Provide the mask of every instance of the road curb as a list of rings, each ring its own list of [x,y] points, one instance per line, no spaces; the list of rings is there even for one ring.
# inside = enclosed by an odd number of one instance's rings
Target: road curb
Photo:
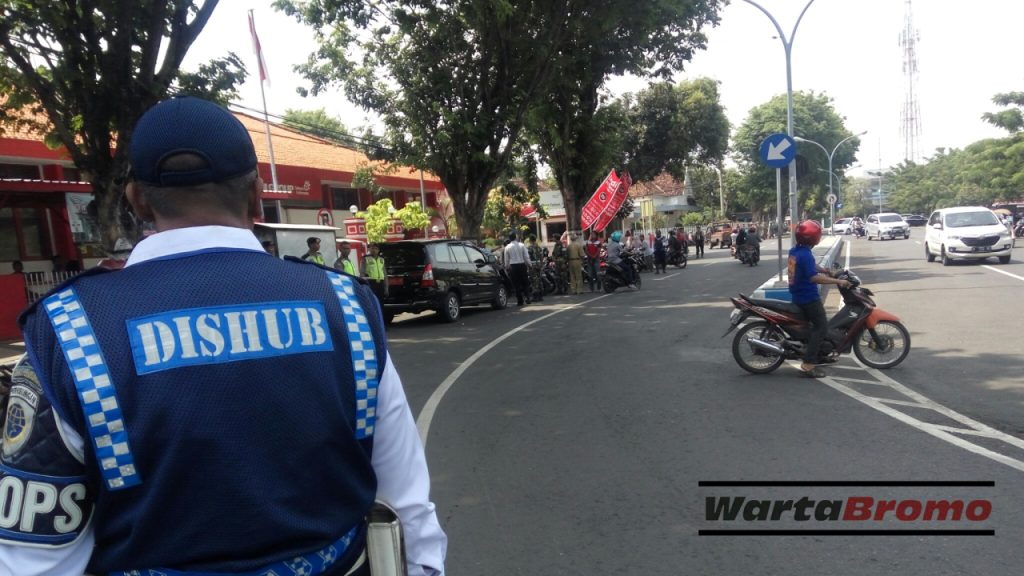
[[[752,297],[760,299],[767,299],[788,302],[792,302],[788,287],[788,275],[784,273],[780,282],[775,274],[766,281],[752,293]],[[818,259],[819,266],[831,269],[833,263],[838,260],[845,246],[845,240],[838,236],[825,236],[813,252],[825,251]]]

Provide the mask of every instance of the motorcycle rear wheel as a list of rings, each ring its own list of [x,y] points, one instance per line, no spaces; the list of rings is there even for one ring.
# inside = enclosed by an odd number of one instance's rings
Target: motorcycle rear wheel
[[[749,372],[756,374],[767,374],[781,366],[785,359],[784,355],[777,354],[757,348],[747,341],[752,337],[782,347],[785,337],[781,330],[775,326],[765,321],[756,321],[741,326],[733,339],[732,348],[732,353],[735,360],[740,367]]]
[[[615,291],[617,284],[614,280],[606,277],[602,282],[602,286],[605,293],[611,293]]]
[[[878,322],[873,330],[876,336],[872,335],[871,331],[866,329],[859,334],[853,345],[855,356],[867,366],[878,369],[885,369],[894,367],[901,363],[909,354],[911,343],[909,332],[901,323],[887,320],[883,320]]]

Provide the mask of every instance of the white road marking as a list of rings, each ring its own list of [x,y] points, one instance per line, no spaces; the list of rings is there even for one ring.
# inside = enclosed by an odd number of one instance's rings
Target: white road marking
[[[1024,281],[1024,277],[1009,273],[989,265],[982,265],[983,268],[1002,274],[1021,281]]]
[[[672,278],[679,275],[681,273],[677,272],[666,276],[661,276],[663,277],[651,280],[650,279],[651,282],[658,281],[666,280],[670,278]]]
[[[1005,455],[971,442],[961,436],[981,437],[1002,442],[1010,447],[1024,451],[1024,440],[1001,432],[937,403],[897,382],[880,371],[866,366],[854,357],[859,368],[835,365],[828,369],[860,370],[875,379],[871,380],[841,376],[827,376],[819,380],[834,389],[908,425],[963,449],[980,455],[1024,472],[1024,452],[1017,458]],[[959,427],[928,423],[900,411],[898,407],[930,410],[963,425]],[[854,390],[843,383],[887,387],[907,399],[898,399],[875,397]],[[986,265],[982,267],[1024,281],[1022,277]],[[846,251],[847,268],[849,268],[850,250]],[[843,305],[840,298],[837,309]],[[795,368],[800,363],[791,363]],[[853,245],[847,242],[848,249]]]
[[[448,391],[463,373],[485,354],[506,339],[532,325],[565,311],[611,296],[613,294],[605,294],[600,296],[559,309],[525,323],[510,331],[498,337],[479,349],[453,371],[434,391],[425,404],[416,421],[417,428],[424,448],[426,447],[430,427],[438,406]]]
[[[852,380],[847,378],[827,377],[818,380],[834,389],[908,425],[960,448],[985,457],[1024,472],[1024,452],[1017,458],[997,452],[973,443],[961,436],[975,436],[1003,442],[1009,448],[1016,448],[1024,451],[1024,440],[1001,432],[941,405],[891,379],[880,371],[866,366],[855,359],[865,372],[874,377],[877,381],[869,383],[885,386],[910,400],[902,400],[874,397],[857,391],[840,383]],[[925,422],[898,410],[898,406],[910,407],[929,410],[960,423],[963,427],[935,424]]]

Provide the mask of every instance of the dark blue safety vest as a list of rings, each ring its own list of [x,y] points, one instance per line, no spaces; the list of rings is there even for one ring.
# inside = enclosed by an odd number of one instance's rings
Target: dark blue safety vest
[[[375,297],[361,281],[315,265],[280,260],[258,251],[213,249],[161,258],[113,272],[85,273],[27,311],[22,318],[26,344],[47,396],[60,416],[85,439],[85,462],[90,492],[95,495],[92,523],[97,541],[88,571],[99,574],[138,569],[239,573],[272,567],[283,560],[322,557],[342,565],[362,548],[362,521],[377,492],[371,461],[377,380],[384,369],[386,350],[383,326]],[[362,341],[351,341],[352,333],[362,333]]]

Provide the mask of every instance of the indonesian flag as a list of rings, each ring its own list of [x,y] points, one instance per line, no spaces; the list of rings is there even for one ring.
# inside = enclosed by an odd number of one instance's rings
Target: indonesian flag
[[[614,191],[610,200],[594,226],[594,231],[599,232],[603,231],[612,220],[628,196],[628,190],[631,185],[631,178],[628,173],[623,173],[623,176],[619,184]]]
[[[252,38],[254,51],[257,57],[259,73],[261,83],[266,82],[269,87],[270,81],[266,69],[266,65],[262,51],[260,42],[256,31],[253,11],[249,10],[249,26]]]
[[[608,175],[582,209],[581,222],[581,227],[585,230],[592,227],[596,221],[600,218],[607,206],[611,201],[615,192],[621,183],[613,168]]]

